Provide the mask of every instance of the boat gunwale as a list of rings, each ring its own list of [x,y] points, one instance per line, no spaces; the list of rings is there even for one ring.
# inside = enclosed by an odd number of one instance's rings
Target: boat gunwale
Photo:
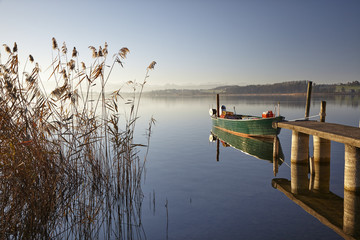
[[[211,116],[212,119],[220,120],[235,121],[250,121],[267,120],[271,120],[279,118],[285,119],[285,117],[280,115],[280,116],[265,118],[260,117],[256,116],[247,116],[250,117],[255,117],[250,119],[249,118],[245,119],[239,119],[225,118],[215,117]],[[240,116],[239,114],[238,116]]]

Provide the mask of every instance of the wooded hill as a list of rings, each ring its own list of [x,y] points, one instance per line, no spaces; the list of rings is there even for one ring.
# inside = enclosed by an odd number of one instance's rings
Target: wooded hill
[[[271,84],[257,85],[237,86],[239,85],[225,86],[221,86],[211,89],[188,90],[184,89],[174,89],[160,90],[148,92],[149,95],[161,96],[178,95],[189,95],[187,96],[196,95],[206,95],[219,93],[223,94],[236,95],[261,94],[287,94],[306,93],[308,81],[306,80],[299,81],[294,81],[278,83]],[[360,94],[360,84],[358,80],[353,82],[334,84],[317,84],[313,82],[312,87],[312,93],[337,94]]]

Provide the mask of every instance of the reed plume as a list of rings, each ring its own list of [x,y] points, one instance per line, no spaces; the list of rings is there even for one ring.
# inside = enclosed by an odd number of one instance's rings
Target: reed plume
[[[154,69],[154,68],[156,64],[155,60],[154,62],[153,60],[150,65],[149,64],[148,69]]]
[[[18,51],[17,45],[15,41],[14,43],[13,50],[14,53]]]
[[[11,50],[9,46],[5,44],[2,45],[5,47],[5,51],[9,54],[12,54]]]
[[[101,46],[99,46],[98,55],[99,57],[103,57],[104,55],[103,56],[103,51]]]
[[[68,54],[67,53],[67,47],[65,42],[64,41],[62,48],[61,48],[64,55]]]
[[[72,52],[72,56],[73,58],[77,57],[78,53],[76,49],[76,47],[74,47]]]
[[[53,36],[52,41],[52,48],[55,49],[53,50],[58,49],[58,45],[56,40]]]
[[[128,48],[125,47],[120,49],[118,55],[119,53],[119,56],[123,59],[125,59],[128,53],[130,52]]]
[[[10,54],[5,64],[0,65],[0,107],[0,239],[29,239],[98,238],[99,231],[106,232],[107,239],[116,238],[125,239],[146,238],[141,221],[141,209],[143,194],[141,188],[141,181],[146,158],[140,160],[139,147],[149,147],[152,126],[156,123],[154,119],[150,120],[146,145],[134,143],[134,130],[140,101],[139,97],[135,110],[135,96],[130,105],[122,101],[120,89],[115,91],[110,97],[106,96],[105,88],[114,67],[125,58],[129,52],[129,48],[121,48],[114,59],[111,68],[107,70],[106,58],[108,47],[106,41],[104,48],[100,47],[98,52],[90,45],[95,60],[87,69],[83,61],[79,67],[75,59],[65,60],[68,53],[65,42],[59,52],[56,40],[52,37],[52,45],[55,55],[52,60],[50,80],[55,80],[57,86],[49,93],[41,87],[40,68],[38,63],[29,71],[19,74],[16,42],[12,50],[4,43],[5,51]],[[131,109],[125,119],[120,119],[122,107]],[[154,68],[155,61],[147,69],[146,76],[140,90],[140,95],[148,77],[148,70]],[[95,84],[101,85],[101,93],[95,94],[93,89]],[[74,59],[78,55],[75,47],[71,54]],[[19,76],[25,76],[24,84],[19,80]],[[30,63],[35,59],[29,54]]]

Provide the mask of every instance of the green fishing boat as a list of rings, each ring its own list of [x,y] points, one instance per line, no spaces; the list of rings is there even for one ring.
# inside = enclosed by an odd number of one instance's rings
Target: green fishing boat
[[[280,115],[280,104],[278,103],[277,111],[278,113],[276,117],[272,111],[263,112],[261,117],[259,116],[244,115],[235,113],[235,106],[234,108],[234,112],[226,111],[226,107],[222,104],[220,113],[219,109],[220,106],[219,101],[219,94],[217,94],[217,109],[210,109],[209,113],[211,117],[213,127],[226,132],[230,133],[234,135],[245,137],[249,137],[253,136],[257,137],[272,138],[280,133],[281,128],[274,127],[274,123],[282,121],[286,118]]]
[[[283,116],[274,116],[271,110],[263,113],[261,117],[259,116],[255,116],[235,114],[232,112],[226,111],[222,108],[222,112],[219,116],[216,109],[212,109],[211,108],[209,112],[212,120],[212,126],[220,130],[228,132],[234,135],[246,137],[250,136],[265,137],[272,137],[277,136],[280,132],[281,128],[274,128],[272,123],[282,121],[285,119]]]

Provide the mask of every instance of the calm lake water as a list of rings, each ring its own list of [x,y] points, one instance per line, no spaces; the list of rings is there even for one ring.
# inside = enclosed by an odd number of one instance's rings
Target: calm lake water
[[[278,190],[272,187],[271,183],[274,176],[272,163],[252,156],[230,147],[220,146],[219,161],[216,161],[217,148],[215,142],[209,142],[209,137],[212,126],[208,110],[216,107],[216,97],[204,97],[200,98],[142,98],[141,119],[137,126],[139,142],[141,142],[148,121],[152,115],[157,121],[153,131],[143,184],[144,201],[142,207],[142,223],[147,239],[342,239],[339,235],[312,216]],[[234,105],[237,113],[258,115],[267,110],[273,110],[279,100],[281,113],[288,120],[296,119],[304,117],[305,97],[295,98],[286,97],[278,98],[257,98],[221,97],[220,102],[232,110]],[[336,98],[322,99],[312,98],[311,115],[319,114],[321,100],[327,100],[327,122],[339,123],[358,127],[360,118],[359,98],[340,97]],[[344,168],[344,144],[331,142],[331,166],[330,191],[343,198]],[[290,180],[290,168],[291,130],[282,129],[279,138],[285,162],[280,165],[276,178],[285,178]],[[312,137],[310,137],[310,155],[312,155]]]

